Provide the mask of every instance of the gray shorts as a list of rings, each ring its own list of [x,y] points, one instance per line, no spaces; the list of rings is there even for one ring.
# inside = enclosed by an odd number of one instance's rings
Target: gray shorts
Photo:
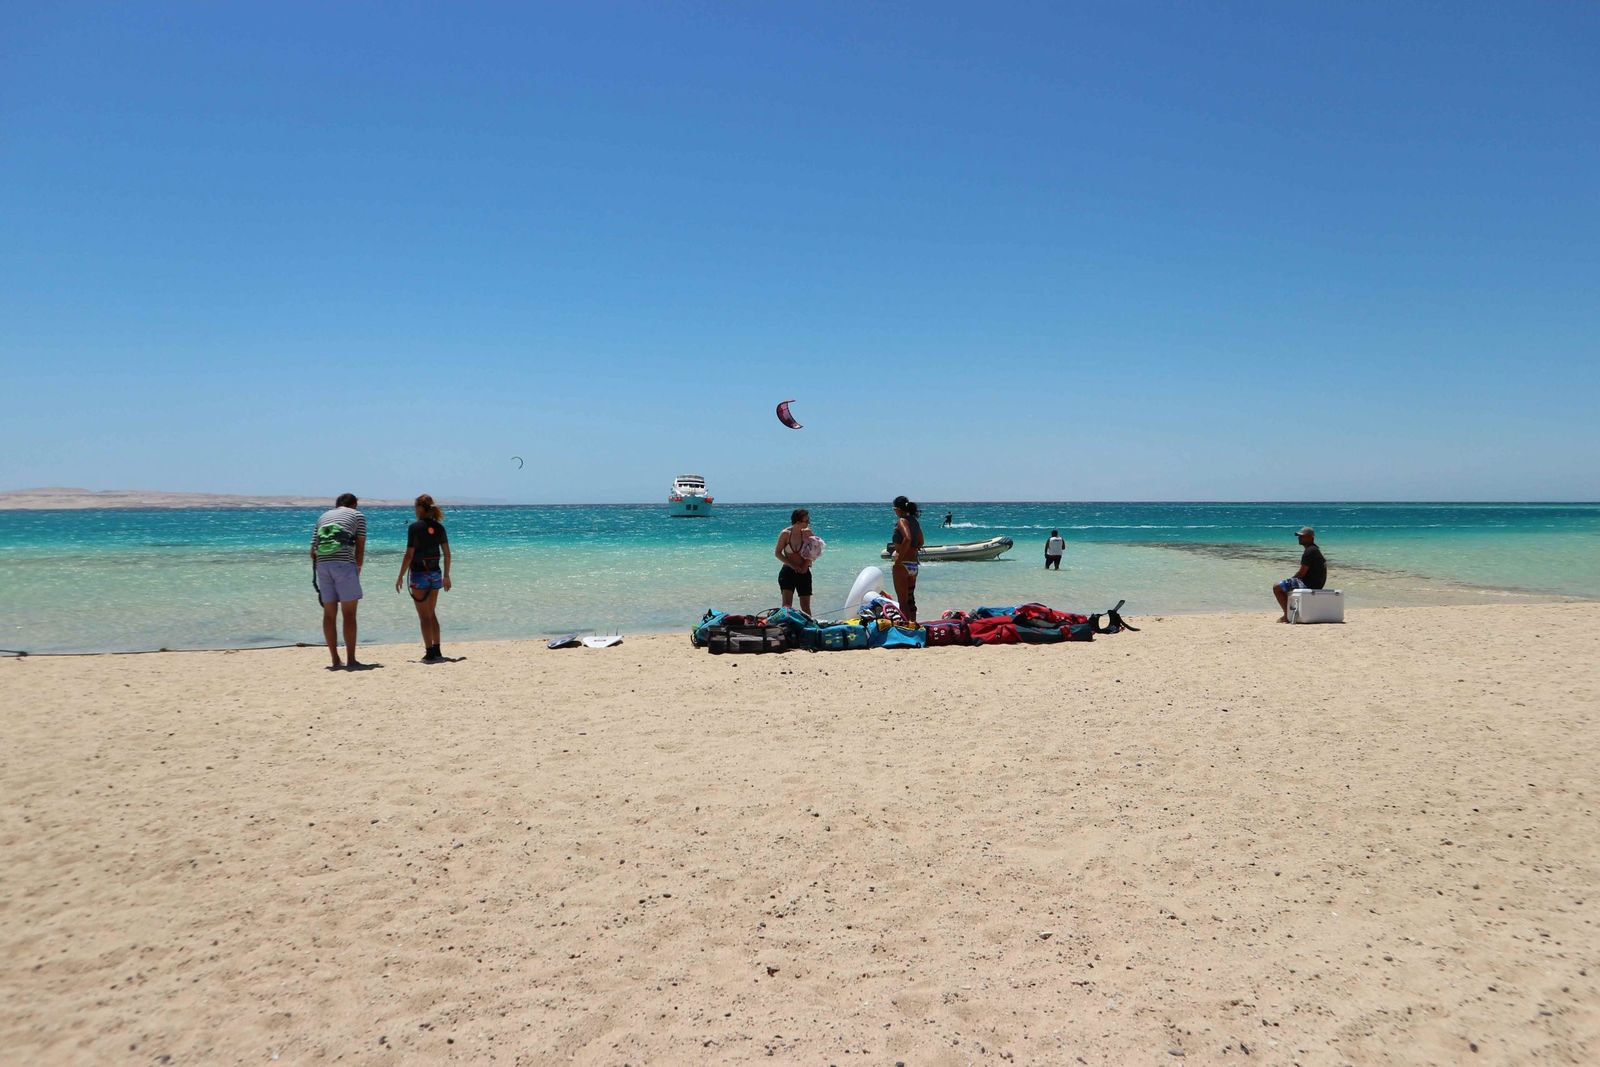
[[[359,577],[359,569],[355,563],[347,561],[318,561],[315,571],[321,602],[327,604],[338,602],[354,602],[363,598]]]

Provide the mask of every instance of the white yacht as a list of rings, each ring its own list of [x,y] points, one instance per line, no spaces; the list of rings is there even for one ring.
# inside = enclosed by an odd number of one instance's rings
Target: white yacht
[[[697,474],[680,474],[674,480],[668,500],[670,517],[709,517],[714,500],[708,493],[704,477]]]

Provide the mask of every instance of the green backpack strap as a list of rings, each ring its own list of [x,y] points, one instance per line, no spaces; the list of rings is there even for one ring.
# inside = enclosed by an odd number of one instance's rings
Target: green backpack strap
[[[327,523],[318,527],[316,534],[316,544],[318,556],[331,555],[350,545],[354,544],[355,540],[354,536],[337,523]]]

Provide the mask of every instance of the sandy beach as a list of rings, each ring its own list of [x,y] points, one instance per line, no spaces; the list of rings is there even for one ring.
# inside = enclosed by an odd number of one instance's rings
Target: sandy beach
[[[1272,614],[1138,617],[1145,630],[1075,645],[711,658],[677,635],[630,638],[617,649],[552,652],[529,641],[451,645],[463,662],[424,667],[414,646],[371,648],[372,672],[327,673],[322,649],[0,661],[9,741],[1,750],[0,1049],[10,1063],[487,1062],[917,1064],[1012,1063],[1594,1063],[1600,1056],[1600,737],[1600,604],[1355,611],[1346,626],[1275,626]]]

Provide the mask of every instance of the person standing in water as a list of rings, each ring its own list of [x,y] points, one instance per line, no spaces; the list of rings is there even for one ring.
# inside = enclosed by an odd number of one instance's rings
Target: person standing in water
[[[800,598],[800,611],[810,616],[813,581],[811,569],[816,555],[807,555],[806,540],[817,540],[811,530],[809,509],[797,508],[791,512],[791,524],[778,535],[774,555],[783,564],[777,577],[784,608],[791,608],[797,592]]]
[[[440,625],[435,611],[440,592],[451,589],[451,554],[442,512],[429,494],[421,494],[414,501],[416,520],[408,528],[407,547],[394,588],[399,593],[409,571],[411,595],[415,605],[425,646],[424,663],[442,660]]]
[[[358,627],[357,613],[362,595],[360,572],[363,565],[366,540],[366,519],[358,509],[358,498],[353,493],[343,493],[336,499],[335,507],[323,513],[315,525],[309,551],[314,565],[314,579],[323,611],[323,631],[331,659],[331,669],[364,669],[356,659]],[[342,613],[347,658],[341,663],[338,648],[338,620]]]
[[[953,526],[953,512],[947,512],[943,520],[942,525],[945,527],[949,527]]]
[[[1060,569],[1060,564],[1065,545],[1064,541],[1060,536],[1058,530],[1052,530],[1051,534],[1045,544],[1045,569]]]
[[[901,611],[909,623],[915,624],[917,620],[915,588],[920,567],[920,552],[924,544],[924,539],[918,518],[918,505],[903,495],[895,497],[892,505],[897,517],[896,526],[889,547],[893,557],[892,578]]]

